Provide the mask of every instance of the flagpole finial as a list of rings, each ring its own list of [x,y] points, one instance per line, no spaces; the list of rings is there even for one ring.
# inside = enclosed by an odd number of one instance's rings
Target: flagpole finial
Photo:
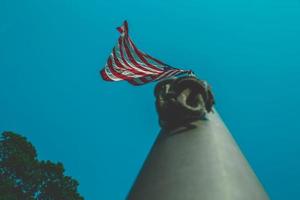
[[[204,119],[207,113],[211,112],[214,104],[214,97],[210,88],[206,82],[191,76],[179,77],[181,78],[169,79],[158,83],[155,89],[156,102],[156,106],[160,121],[160,125],[164,128],[174,128],[178,126],[181,126],[190,122],[201,119]]]

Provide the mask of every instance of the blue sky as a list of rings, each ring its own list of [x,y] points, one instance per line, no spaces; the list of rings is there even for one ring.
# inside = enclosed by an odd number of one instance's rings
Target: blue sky
[[[80,192],[87,199],[121,200],[125,198],[159,130],[154,104],[153,90],[154,83],[141,87],[133,87],[124,82],[108,83],[100,80],[99,73],[118,37],[115,27],[119,26],[126,18],[129,23],[131,36],[140,49],[174,66],[186,69],[193,69],[199,77],[208,81],[212,86],[216,97],[217,109],[272,199],[299,199],[300,177],[300,126],[298,121],[300,96],[300,0],[227,0],[198,1],[156,0],[149,1],[55,0],[48,1],[28,0],[0,0],[0,131],[9,130],[25,135],[36,147],[40,158],[63,162],[67,173],[80,181]]]

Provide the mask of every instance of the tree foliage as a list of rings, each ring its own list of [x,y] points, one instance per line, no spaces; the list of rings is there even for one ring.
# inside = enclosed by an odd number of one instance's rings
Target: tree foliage
[[[72,178],[64,175],[64,168],[62,163],[53,163],[50,161],[39,161],[37,158],[37,153],[34,147],[26,138],[11,132],[3,132],[0,141],[0,200],[84,200],[77,191],[78,182]]]

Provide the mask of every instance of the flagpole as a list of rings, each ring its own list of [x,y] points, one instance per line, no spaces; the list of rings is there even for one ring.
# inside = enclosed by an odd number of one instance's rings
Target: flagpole
[[[268,200],[269,198],[263,187],[219,115],[213,108],[214,112],[207,112],[204,97],[195,86],[199,83],[198,88],[203,87],[200,81],[195,78],[187,77],[185,81],[180,82],[167,80],[158,84],[155,90],[156,98],[156,105],[162,128],[133,185],[127,197],[127,200]],[[171,96],[167,94],[174,92]]]

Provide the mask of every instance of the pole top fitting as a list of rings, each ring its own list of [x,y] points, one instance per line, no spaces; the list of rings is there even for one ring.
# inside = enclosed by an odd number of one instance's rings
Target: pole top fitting
[[[156,108],[159,115],[159,122],[161,127],[164,128],[170,129],[178,127],[178,126],[187,125],[191,122],[201,119],[205,119],[206,114],[212,111],[212,108],[215,103],[213,94],[210,87],[206,81],[200,80],[193,76],[186,76],[184,77],[169,79],[160,82],[156,85],[154,93],[156,98]]]

